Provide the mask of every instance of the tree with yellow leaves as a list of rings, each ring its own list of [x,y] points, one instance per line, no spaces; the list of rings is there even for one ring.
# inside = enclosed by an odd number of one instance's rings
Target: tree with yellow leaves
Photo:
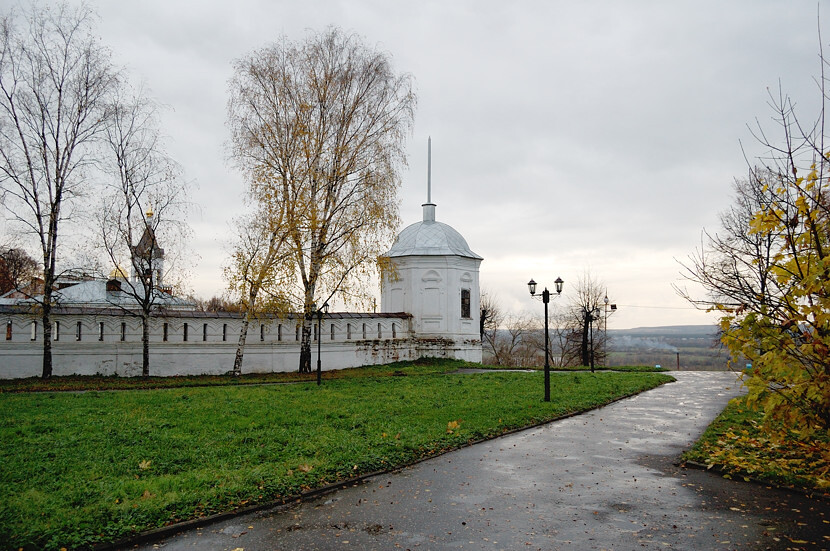
[[[288,313],[289,305],[285,292],[290,286],[293,274],[291,261],[292,251],[287,241],[290,234],[286,232],[283,221],[286,203],[268,204],[264,202],[258,203],[256,213],[236,219],[236,239],[233,245],[230,261],[222,270],[228,285],[228,290],[239,306],[243,316],[232,372],[236,377],[241,373],[248,330],[251,322],[265,313],[281,316]]]
[[[344,303],[362,303],[368,295],[367,278],[376,268],[377,257],[388,248],[399,223],[397,196],[401,170],[406,164],[405,139],[412,125],[416,100],[409,74],[397,75],[392,69],[388,55],[366,47],[358,37],[332,28],[297,43],[284,39],[235,61],[228,111],[232,158],[251,183],[251,199],[281,206],[281,229],[292,252],[281,265],[294,276],[283,289],[290,307],[302,313],[302,334],[299,372],[311,372],[311,330],[314,311],[337,293]]]
[[[782,133],[781,143],[774,143],[760,128],[757,135],[770,154],[763,157],[764,166],[751,169],[748,180],[737,182],[735,206],[721,216],[722,233],[713,235],[704,232],[704,244],[686,267],[688,278],[701,284],[708,292],[708,299],[692,301],[721,313],[722,341],[742,368],[749,391],[748,402],[764,409],[768,427],[779,426],[803,439],[830,428],[830,186],[830,149],[826,146],[823,110],[814,124],[801,124],[788,97],[780,94],[771,98]]]

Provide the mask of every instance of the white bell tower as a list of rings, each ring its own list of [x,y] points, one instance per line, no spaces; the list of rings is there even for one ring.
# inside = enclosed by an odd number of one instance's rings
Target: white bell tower
[[[423,204],[423,220],[407,227],[398,236],[392,247],[385,255],[390,261],[392,268],[384,277],[381,296],[381,312],[406,312],[413,316],[412,326],[417,338],[445,344],[447,356],[473,361],[481,362],[479,268],[482,258],[471,250],[462,235],[450,226],[435,220],[435,206],[431,197],[431,138],[428,153],[428,185],[427,202]]]

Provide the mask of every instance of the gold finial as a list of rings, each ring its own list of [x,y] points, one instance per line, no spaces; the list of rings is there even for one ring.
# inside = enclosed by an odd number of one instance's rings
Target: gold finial
[[[153,217],[153,213],[154,214],[151,206],[148,206],[148,208],[145,214],[147,218],[149,218]]]

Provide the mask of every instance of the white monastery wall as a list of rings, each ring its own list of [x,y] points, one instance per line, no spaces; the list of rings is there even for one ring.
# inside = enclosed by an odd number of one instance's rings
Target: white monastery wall
[[[413,335],[410,315],[400,314],[332,314],[323,319],[320,344],[323,370],[335,369],[416,359],[423,356],[468,359],[480,358],[479,342],[461,343],[439,338],[418,338]],[[58,311],[52,314],[57,326],[57,338],[52,341],[54,375],[109,375],[132,376],[141,374],[142,350],[140,319],[111,311],[105,313]],[[212,315],[179,313],[174,316],[152,318],[150,329],[150,360],[151,376],[222,374],[231,371],[242,321],[235,315]],[[0,340],[0,378],[39,377],[42,369],[42,322],[29,313],[22,313],[15,308],[1,307],[0,312],[3,330]],[[299,343],[295,320],[269,319],[250,323],[245,350],[243,373],[296,371],[298,367]],[[317,364],[317,340],[312,338],[312,366]]]

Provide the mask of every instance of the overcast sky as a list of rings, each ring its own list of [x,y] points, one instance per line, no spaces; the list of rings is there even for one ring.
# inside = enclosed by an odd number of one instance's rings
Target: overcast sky
[[[816,0],[668,1],[367,1],[258,1],[92,0],[100,19],[97,30],[115,58],[167,108],[163,121],[169,151],[196,184],[192,247],[198,258],[190,283],[202,298],[223,292],[221,273],[230,218],[243,211],[242,180],[225,159],[227,86],[233,60],[284,35],[295,40],[334,24],[391,54],[395,70],[414,75],[419,101],[400,198],[404,226],[419,220],[426,195],[427,136],[433,140],[432,177],[436,218],[462,232],[474,252],[482,256],[481,283],[507,310],[541,312],[542,305],[529,299],[526,284],[530,278],[550,287],[558,275],[566,281],[562,302],[578,278],[587,272],[607,285],[609,299],[620,306],[608,328],[715,322],[714,317],[694,310],[675,294],[671,284],[681,283],[679,262],[699,246],[701,228],[717,229],[717,213],[729,205],[731,180],[747,173],[741,143],[749,156],[762,154],[746,126],[757,120],[773,131],[768,91],[781,85],[797,101],[806,119],[813,115],[818,96],[814,78],[819,72]],[[4,12],[16,2],[0,0]]]

